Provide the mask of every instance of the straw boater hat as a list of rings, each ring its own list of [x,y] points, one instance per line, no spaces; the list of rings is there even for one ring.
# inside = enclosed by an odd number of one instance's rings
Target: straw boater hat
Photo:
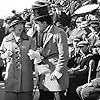
[[[41,18],[48,17],[52,16],[50,15],[48,9],[48,5],[46,3],[39,1],[37,1],[33,4],[35,5],[32,5],[33,15],[34,13],[34,19],[37,20]]]

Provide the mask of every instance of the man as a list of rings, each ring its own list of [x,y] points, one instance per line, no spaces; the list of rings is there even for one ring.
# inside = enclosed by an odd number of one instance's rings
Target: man
[[[96,73],[96,77],[89,82],[81,86],[80,86],[76,89],[77,93],[78,94],[80,98],[84,100],[84,99],[91,98],[91,100],[94,100],[94,98],[97,98],[99,95],[98,89],[100,92],[100,57],[99,60],[98,65],[96,70],[97,72]],[[98,41],[93,45],[96,46],[99,54],[100,56],[100,40]],[[96,58],[96,60],[97,60],[97,59]],[[96,99],[96,100],[97,100],[98,99]]]
[[[92,68],[93,71],[94,65],[94,59],[92,58],[92,54],[89,50],[89,43],[86,41],[80,41],[77,45],[77,46],[80,50],[81,55],[80,60],[80,61],[76,67],[75,68],[71,68],[69,71],[70,75],[70,87],[69,85],[70,92],[69,90],[70,94],[69,92],[70,96],[72,94],[74,97],[74,99],[77,98],[77,100],[79,99],[77,96],[76,92],[76,88],[81,85],[87,83],[85,82],[91,81],[89,80],[93,78],[91,76],[93,75],[88,75],[89,69],[90,68]]]
[[[37,41],[39,45],[37,45],[37,46],[38,51],[40,47],[41,50],[38,52],[41,57],[42,55],[42,59],[38,62],[35,62],[35,66],[38,70],[39,74],[39,86],[40,96],[39,100],[46,100],[44,99],[50,100],[54,100],[55,97],[58,100],[66,100],[65,95],[64,95],[68,87],[69,81],[69,76],[67,70],[67,65],[69,57],[68,51],[68,47],[66,33],[61,29],[53,25],[52,26],[52,21],[51,17],[48,12],[47,5],[42,5],[38,4],[41,2],[37,2],[38,6],[36,7],[34,4],[33,11],[35,19],[35,26],[37,27],[38,35],[40,35],[41,38],[38,39],[42,42]],[[45,65],[49,66],[45,68],[46,69],[48,68],[49,71],[47,72],[43,71]],[[34,56],[34,54],[31,54],[30,57]],[[41,70],[38,69],[39,67],[40,66],[41,66]],[[35,51],[36,53],[37,51],[37,50]]]
[[[32,62],[29,58],[27,54],[29,49],[33,47],[32,39],[25,34],[24,27],[25,22],[21,19],[17,19],[17,18],[13,20],[12,20],[10,24],[9,23],[9,28],[12,28],[12,32],[8,35],[4,37],[3,41],[0,48],[0,54],[1,58],[5,60],[6,62],[6,71],[4,79],[5,81],[5,96],[4,100],[32,100],[33,85],[32,74]]]
[[[55,4],[57,5],[54,5],[56,11],[55,12],[53,16],[53,23],[57,26],[65,30],[66,32],[66,27],[69,27],[70,26],[71,18],[70,16],[66,14],[63,10],[63,6],[59,3]]]

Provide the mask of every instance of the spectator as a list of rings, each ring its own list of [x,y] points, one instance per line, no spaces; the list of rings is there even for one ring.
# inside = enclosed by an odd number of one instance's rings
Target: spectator
[[[70,79],[70,83],[69,90],[70,88],[69,93],[69,95],[72,97],[71,95],[73,95],[74,98],[73,99],[75,98],[76,100],[79,99],[76,93],[76,88],[81,85],[86,83],[88,81],[88,77],[89,65],[90,67],[91,63],[94,63],[94,60],[93,60],[91,52],[89,52],[89,43],[86,41],[80,41],[77,45],[80,49],[81,54],[80,63],[76,66],[78,67],[72,68],[70,69],[69,72],[71,78]],[[93,65],[92,67],[94,68]]]
[[[61,6],[59,2],[58,4],[54,5],[56,10],[54,15],[53,18],[53,23],[57,26],[65,30],[66,32],[66,26],[70,26],[71,18],[71,17],[66,14],[63,10],[63,6],[62,5]]]
[[[99,69],[100,65],[100,40],[98,41],[93,45],[96,46],[97,49],[99,54],[99,62],[97,63],[98,65],[96,70],[97,72],[96,73],[96,77],[90,81],[90,82],[78,87],[76,90],[78,95],[79,95],[80,98],[85,99],[89,98],[92,100],[97,100],[97,98],[99,95],[96,90],[96,89],[100,87],[100,76],[99,78],[100,74],[100,67]],[[95,98],[92,97],[94,96]],[[92,98],[90,98],[91,96]]]

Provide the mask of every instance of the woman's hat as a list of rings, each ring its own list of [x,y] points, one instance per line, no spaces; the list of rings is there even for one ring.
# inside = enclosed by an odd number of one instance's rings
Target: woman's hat
[[[21,23],[25,24],[25,21],[21,20],[23,21],[17,20],[12,21],[9,25],[9,28],[17,24]]]
[[[9,28],[10,28],[15,25],[21,23],[25,24],[25,21],[21,18],[23,17],[17,16],[12,16],[10,19],[9,24]]]

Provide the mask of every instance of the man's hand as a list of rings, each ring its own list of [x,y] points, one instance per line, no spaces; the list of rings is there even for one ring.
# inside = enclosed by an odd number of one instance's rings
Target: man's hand
[[[61,78],[62,75],[63,74],[57,71],[54,71],[51,75],[51,80],[56,80],[60,78]]]

